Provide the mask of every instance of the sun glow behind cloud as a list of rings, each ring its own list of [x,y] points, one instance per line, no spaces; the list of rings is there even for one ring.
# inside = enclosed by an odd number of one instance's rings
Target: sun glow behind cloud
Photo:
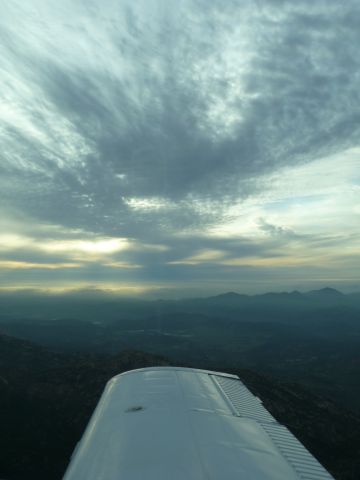
[[[46,285],[42,282],[36,283],[29,284],[20,284],[16,286],[6,287],[0,286],[0,293],[4,293],[21,292],[30,294],[34,293],[42,295],[67,295],[71,294],[85,296],[92,298],[97,295],[103,296],[104,294],[109,295],[129,297],[136,297],[146,295],[152,295],[156,296],[160,293],[171,292],[174,287],[163,285],[158,285],[154,284],[150,285],[145,284],[141,285],[134,285],[104,282],[100,284],[93,284],[85,282],[67,282],[64,284],[54,282],[50,285]]]
[[[75,257],[78,254],[93,256],[105,256],[131,248],[131,243],[128,239],[120,238],[109,238],[97,237],[93,239],[45,239],[32,238],[25,235],[17,234],[0,234],[0,251],[14,251],[24,249],[29,249],[52,253],[59,253],[68,254]]]
[[[0,260],[0,269],[19,270],[17,269],[23,270],[29,269],[33,270],[36,269],[43,270],[41,269],[48,270],[56,270],[72,268],[78,268],[82,265],[78,263],[35,263],[31,262],[11,261],[4,261]]]
[[[39,247],[39,248],[49,252],[60,252],[76,254],[78,252],[85,254],[99,256],[103,256],[124,250],[125,250],[131,246],[127,239],[107,238],[109,239],[81,240],[73,240],[51,241],[45,243]]]

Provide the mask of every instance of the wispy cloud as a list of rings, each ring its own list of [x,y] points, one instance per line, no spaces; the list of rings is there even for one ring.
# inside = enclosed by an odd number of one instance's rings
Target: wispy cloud
[[[321,278],[316,265],[329,264],[328,278],[336,278],[339,257],[357,259],[359,212],[359,135],[360,131],[359,84],[360,61],[358,56],[360,7],[357,2],[259,1],[186,0],[176,3],[159,0],[121,1],[72,1],[14,0],[3,5],[0,23],[2,69],[0,75],[0,191],[3,217],[0,252],[4,270],[7,262],[30,265],[58,265],[54,271],[37,272],[37,283],[61,272],[60,265],[79,264],[75,269],[64,267],[63,281],[112,281],[116,272],[127,272],[129,282],[181,282],[184,277],[202,282],[211,265],[219,269],[214,276],[222,281],[233,281],[232,273],[219,267],[222,261],[240,267],[246,257],[254,269],[299,265],[309,252],[317,262],[306,263],[308,278]],[[237,276],[256,283],[256,277],[240,269]],[[1,276],[1,283],[21,282],[21,277]],[[288,284],[283,270],[276,274],[280,285]],[[32,281],[31,269],[19,269]],[[264,271],[258,270],[259,282]]]

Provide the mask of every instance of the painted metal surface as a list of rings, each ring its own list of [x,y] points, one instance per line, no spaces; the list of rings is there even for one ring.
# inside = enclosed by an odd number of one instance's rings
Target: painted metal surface
[[[237,480],[297,480],[301,479],[328,480],[332,478],[292,434],[278,423],[237,377],[221,373],[190,369],[167,367],[159,367],[131,371],[117,376],[110,380],[68,467],[64,480]]]

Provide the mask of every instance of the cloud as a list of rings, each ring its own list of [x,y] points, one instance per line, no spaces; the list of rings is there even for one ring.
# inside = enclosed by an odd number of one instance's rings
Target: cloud
[[[4,261],[0,260],[0,269],[11,270],[25,270],[29,269],[34,270],[34,269],[47,270],[53,270],[73,268],[77,268],[81,266],[80,264],[72,263],[36,263],[16,261],[8,261],[10,260]]]
[[[227,261],[237,258],[272,258],[285,248],[305,248],[323,245],[327,238],[340,238],[343,231],[349,243],[359,216],[353,204],[359,180],[357,151],[360,123],[358,78],[360,61],[358,57],[360,7],[355,1],[339,4],[326,2],[258,1],[184,0],[175,4],[160,0],[86,2],[30,0],[26,3],[15,0],[3,6],[0,27],[2,70],[0,77],[0,138],[2,146],[0,169],[1,204],[7,219],[5,230],[18,254],[8,251],[2,262],[42,263],[52,264],[55,257],[58,264],[98,262],[102,278],[124,269],[138,275],[175,277],[180,271],[179,263],[191,260],[193,265],[216,260],[215,251]],[[117,250],[118,242],[126,242],[129,248]],[[342,226],[338,214],[347,210]],[[108,268],[101,266],[107,256]],[[10,223],[13,215],[20,220]]]

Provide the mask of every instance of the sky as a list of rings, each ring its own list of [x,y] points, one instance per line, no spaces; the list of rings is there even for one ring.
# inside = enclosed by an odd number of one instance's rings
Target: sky
[[[1,0],[0,46],[0,290],[58,292],[83,290],[106,291],[121,295],[175,297],[213,294],[229,290],[247,293],[331,287],[347,292],[360,290],[360,59],[360,5],[358,1],[206,0]]]

